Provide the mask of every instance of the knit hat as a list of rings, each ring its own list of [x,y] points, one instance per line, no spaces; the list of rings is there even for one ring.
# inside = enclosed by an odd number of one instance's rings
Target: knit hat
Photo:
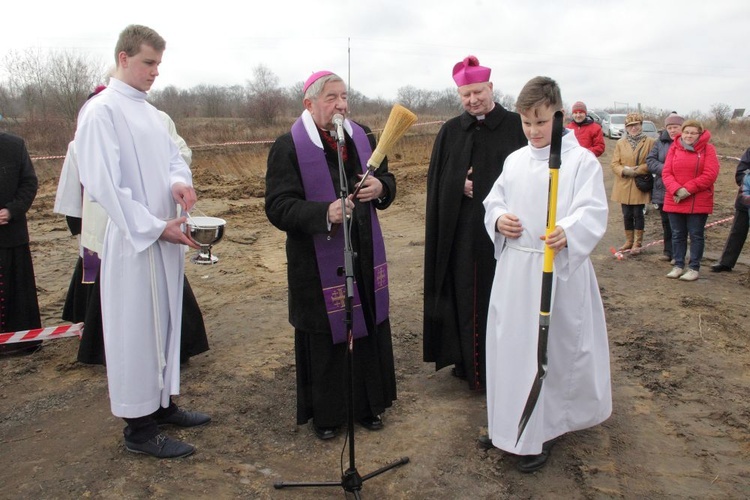
[[[578,101],[573,104],[572,109],[572,113],[580,112],[587,113],[587,108],[585,104],[581,101]]]
[[[643,120],[643,118],[641,114],[636,112],[631,112],[626,115],[625,125],[628,126],[634,124],[642,124]]]
[[[305,82],[303,86],[303,95],[307,90],[314,82],[323,77],[334,74],[330,71],[325,70],[321,71],[318,71],[312,74]]]
[[[665,120],[665,127],[671,125],[675,125],[682,126],[685,120],[685,119],[673,111],[673,112],[668,115]]]
[[[480,66],[478,60],[474,55],[468,56],[462,61],[454,65],[453,72],[453,78],[458,87],[470,84],[477,83],[489,82],[491,72],[491,68]]]

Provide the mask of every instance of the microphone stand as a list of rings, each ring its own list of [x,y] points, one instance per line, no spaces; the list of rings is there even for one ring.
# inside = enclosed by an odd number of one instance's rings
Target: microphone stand
[[[346,215],[346,200],[348,196],[348,182],[344,165],[342,151],[345,142],[345,138],[342,133],[337,142],[337,150],[339,171],[341,211],[344,216],[342,224],[344,232],[344,267],[338,269],[338,275],[345,275],[345,322],[347,334],[347,440],[349,444],[349,468],[343,473],[340,481],[302,482],[274,482],[274,489],[280,489],[290,487],[322,487],[341,486],[345,491],[353,494],[356,500],[361,498],[359,493],[365,481],[391,469],[409,462],[409,457],[403,457],[364,476],[360,475],[356,467],[353,399],[354,387],[354,342],[352,326],[353,322],[354,272],[354,261],[356,257],[351,245],[351,226],[354,218]]]

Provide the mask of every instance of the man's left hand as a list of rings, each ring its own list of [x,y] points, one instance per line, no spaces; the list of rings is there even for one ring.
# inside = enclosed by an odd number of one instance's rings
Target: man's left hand
[[[4,209],[0,209],[0,225],[5,225],[9,223],[11,216],[10,211],[6,208],[2,208]]]
[[[369,202],[383,196],[384,192],[384,188],[381,181],[371,175],[369,175],[362,185],[357,194],[357,199],[363,203]],[[364,176],[360,173],[360,177]]]
[[[548,236],[541,236],[540,239],[545,241],[548,246],[553,250],[555,254],[564,249],[567,245],[567,238],[564,229],[560,226],[556,226],[549,234]]]

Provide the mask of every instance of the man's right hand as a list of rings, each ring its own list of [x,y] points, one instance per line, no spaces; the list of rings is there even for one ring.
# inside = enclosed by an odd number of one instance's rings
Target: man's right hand
[[[342,200],[338,199],[329,205],[327,215],[329,223],[334,224],[339,224],[343,222],[344,218],[342,214],[341,205],[341,201]],[[354,208],[354,204],[352,200],[352,195],[349,195],[345,201],[346,211],[346,215],[349,216]]]
[[[187,233],[183,231],[182,227],[187,221],[187,217],[179,217],[179,218],[167,220],[167,224],[162,233],[159,239],[170,243],[187,245],[188,246],[195,249],[200,249],[199,245],[189,237]]]

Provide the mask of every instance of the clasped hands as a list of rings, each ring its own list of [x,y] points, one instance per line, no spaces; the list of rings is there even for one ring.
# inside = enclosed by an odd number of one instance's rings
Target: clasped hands
[[[355,189],[359,188],[356,194],[356,199],[362,203],[366,203],[377,199],[383,196],[384,192],[384,188],[382,182],[370,174],[360,186],[360,182],[355,185]],[[337,199],[329,205],[327,213],[328,221],[332,224],[339,224],[343,222],[344,218],[341,207],[341,200]],[[350,194],[345,201],[346,218],[348,218],[354,208],[354,194]],[[363,177],[364,174],[360,174],[360,178]]]
[[[11,218],[11,216],[10,211],[6,208],[2,208],[4,209],[0,209],[0,225],[5,225],[9,223]]]
[[[680,187],[675,193],[673,197],[674,203],[678,203],[684,199],[685,199],[691,195],[684,187]]]
[[[507,213],[497,219],[496,224],[496,230],[505,237],[511,239],[516,239],[520,237],[523,231],[523,227],[518,217],[513,214]],[[560,226],[556,226],[548,236],[543,235],[538,238],[545,242],[556,254],[567,246],[567,238],[564,229]]]
[[[639,175],[636,171],[636,167],[625,166],[623,169],[622,173],[622,177],[635,177]]]

